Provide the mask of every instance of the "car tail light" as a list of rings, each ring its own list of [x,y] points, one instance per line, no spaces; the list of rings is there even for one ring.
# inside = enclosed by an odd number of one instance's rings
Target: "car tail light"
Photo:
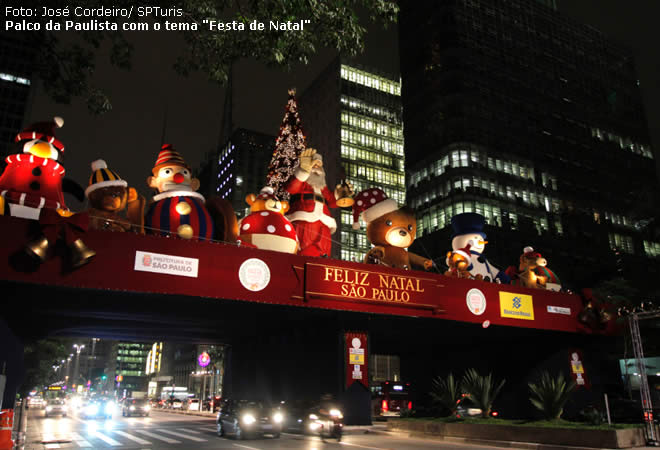
[[[498,416],[498,412],[496,411],[494,411],[490,414],[494,417],[497,417]]]
[[[386,412],[387,412],[389,408],[388,409],[388,404],[387,400],[382,400],[382,402],[381,409]]]
[[[410,400],[408,403],[408,409],[411,410],[412,410],[412,403]]]

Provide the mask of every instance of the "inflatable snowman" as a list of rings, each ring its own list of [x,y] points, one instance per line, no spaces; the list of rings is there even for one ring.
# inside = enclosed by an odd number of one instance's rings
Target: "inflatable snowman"
[[[453,229],[452,238],[452,250],[457,251],[469,246],[470,252],[470,264],[467,269],[473,277],[482,276],[484,281],[488,281],[507,284],[511,281],[505,273],[494,266],[487,260],[483,254],[485,246],[488,242],[484,233],[485,219],[482,215],[475,213],[463,213],[452,217],[451,224]]]

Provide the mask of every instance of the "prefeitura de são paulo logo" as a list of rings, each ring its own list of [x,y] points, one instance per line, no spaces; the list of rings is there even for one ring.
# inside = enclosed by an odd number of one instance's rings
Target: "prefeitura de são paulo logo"
[[[151,255],[147,254],[146,253],[143,257],[143,261],[142,261],[144,266],[151,266],[152,260],[152,259]]]

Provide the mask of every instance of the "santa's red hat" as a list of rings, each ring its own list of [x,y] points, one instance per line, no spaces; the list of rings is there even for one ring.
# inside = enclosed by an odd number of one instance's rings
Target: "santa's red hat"
[[[353,229],[360,229],[359,219],[360,214],[365,222],[368,223],[383,215],[398,209],[397,202],[388,197],[382,189],[378,188],[370,188],[360,192],[354,197],[353,212]]]
[[[62,118],[55,116],[52,121],[35,123],[28,126],[22,131],[16,135],[15,142],[38,139],[42,140],[51,144],[59,151],[64,151],[64,144],[55,137],[55,129],[63,126],[64,122]]]
[[[455,250],[454,249],[454,253],[456,253],[466,258],[466,259],[470,260],[471,256],[470,250],[471,246],[472,245],[468,243],[465,247]]]
[[[160,167],[166,165],[176,165],[184,167],[189,168],[189,167],[185,162],[182,156],[175,150],[171,144],[164,144],[162,146],[152,172],[156,175]]]

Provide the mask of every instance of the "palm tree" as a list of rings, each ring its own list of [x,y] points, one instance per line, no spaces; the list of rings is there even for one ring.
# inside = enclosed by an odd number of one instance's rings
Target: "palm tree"
[[[563,375],[559,372],[556,378],[552,377],[549,372],[545,371],[540,374],[540,379],[538,383],[527,383],[532,394],[530,400],[533,405],[542,412],[547,420],[558,420],[563,412],[563,409],[571,394],[576,387],[576,383],[572,380],[567,383]]]
[[[491,373],[486,376],[482,376],[474,369],[469,369],[465,374],[461,383],[462,390],[468,395],[470,399],[482,412],[482,417],[487,418],[490,416],[492,405],[499,392],[505,383],[505,380],[501,380],[498,384],[494,380]]]
[[[439,376],[432,380],[432,390],[429,394],[434,402],[439,404],[450,411],[450,415],[454,416],[462,398],[462,393],[459,384],[454,378],[452,373],[450,373],[445,380]]]

